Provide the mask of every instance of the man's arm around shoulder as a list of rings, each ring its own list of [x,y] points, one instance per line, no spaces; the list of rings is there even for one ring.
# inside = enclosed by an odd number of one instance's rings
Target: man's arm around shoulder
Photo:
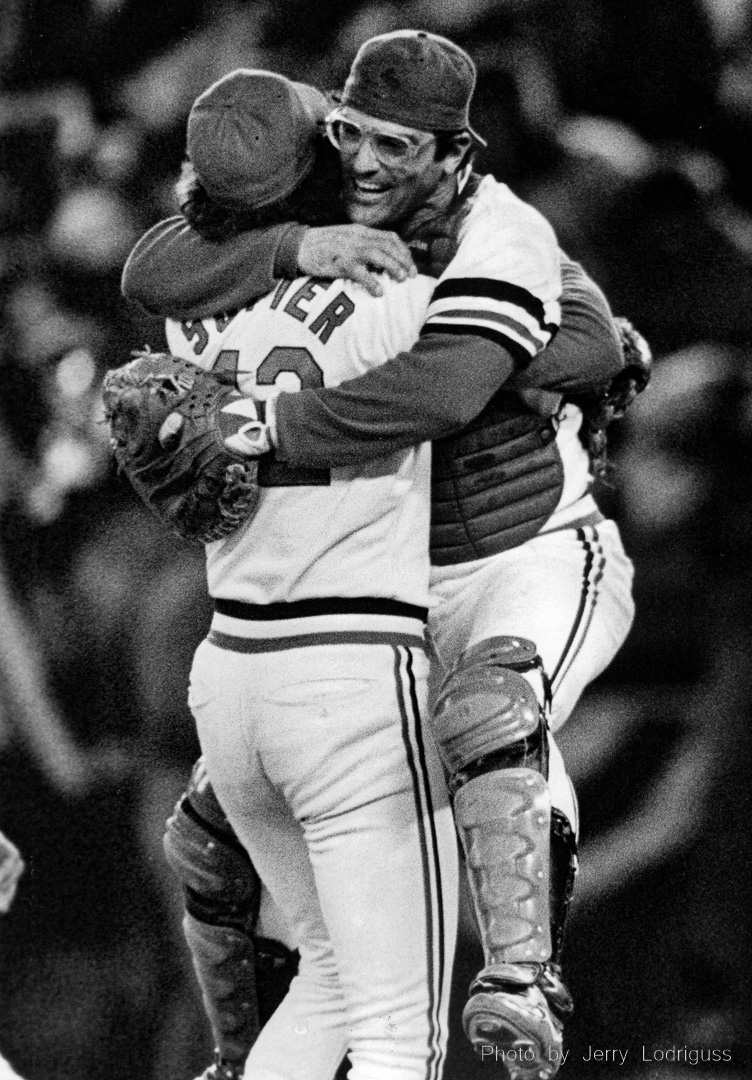
[[[157,224],[145,234],[132,251],[124,267],[121,286],[124,297],[138,302],[150,312],[180,320],[206,318],[221,312],[240,308],[273,289],[276,278],[283,276],[296,277],[298,251],[305,227],[289,222],[242,233],[218,243],[203,239],[182,216],[174,216]]]

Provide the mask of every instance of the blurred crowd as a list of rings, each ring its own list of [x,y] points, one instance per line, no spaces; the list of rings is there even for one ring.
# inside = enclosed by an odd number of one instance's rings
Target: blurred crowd
[[[269,68],[329,90],[341,86],[358,45],[374,34],[410,25],[447,34],[472,52],[480,71],[472,122],[490,144],[480,164],[547,215],[569,255],[583,262],[612,302],[649,339],[657,360],[652,384],[610,436],[613,481],[599,490],[600,501],[619,521],[637,569],[637,622],[624,652],[584,700],[560,738],[583,810],[582,870],[566,959],[578,1008],[570,1031],[573,1046],[742,1046],[750,1020],[750,832],[747,790],[752,746],[747,721],[752,696],[748,608],[752,600],[752,170],[752,1],[740,0],[366,0],[3,0],[0,48],[0,580],[0,826],[21,849],[28,867],[13,911],[0,922],[0,1049],[29,1080],[78,1080],[82,1076],[190,1080],[207,1062],[210,1048],[180,931],[176,897],[160,850],[163,822],[184,786],[197,746],[185,699],[190,657],[208,622],[201,551],[172,538],[143,510],[111,465],[100,399],[101,376],[143,345],[164,346],[161,323],[119,296],[120,269],[133,243],[155,221],[177,211],[173,189],[183,155],[185,121],[194,97],[236,66]],[[460,1047],[449,1080],[476,1074]],[[642,1063],[640,1075],[663,1077],[662,1066]],[[467,932],[468,978],[473,969],[471,931]]]

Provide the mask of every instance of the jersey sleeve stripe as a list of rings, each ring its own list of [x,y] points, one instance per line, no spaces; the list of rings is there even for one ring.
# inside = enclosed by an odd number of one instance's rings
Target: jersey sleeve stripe
[[[487,278],[457,278],[440,281],[432,296],[429,314],[435,302],[446,299],[461,297],[468,298],[481,297],[520,308],[527,312],[538,324],[543,332],[552,336],[556,331],[558,323],[549,321],[545,304],[541,299],[522,287],[511,283]]]
[[[538,330],[538,335],[513,317],[503,313],[485,310],[460,308],[442,310],[429,317],[428,322],[435,320],[443,322],[450,322],[454,325],[465,325],[471,333],[474,325],[498,324],[505,327],[519,342],[527,347],[535,354],[549,342],[550,336],[543,337]]]
[[[420,333],[421,337],[427,336],[433,333],[463,336],[480,336],[507,350],[514,360],[516,368],[525,369],[531,361],[532,355],[529,349],[510,337],[501,333],[494,328],[477,324],[467,325],[458,325],[450,323],[434,322],[423,326]]]

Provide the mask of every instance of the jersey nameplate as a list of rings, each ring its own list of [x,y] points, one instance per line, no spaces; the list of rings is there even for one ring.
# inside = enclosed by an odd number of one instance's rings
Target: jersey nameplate
[[[286,279],[281,280],[275,292],[270,305],[271,310],[277,310],[286,296],[286,302],[280,310],[302,324],[311,319],[308,328],[324,345],[328,342],[333,332],[353,314],[356,305],[345,292],[340,290],[321,312],[315,315],[306,308],[319,292],[326,292],[332,289],[334,282],[316,278],[308,278],[291,295],[287,296],[293,283]],[[207,320],[188,320],[181,323],[182,332],[189,342],[193,342],[192,350],[195,355],[202,355],[209,343],[210,337],[208,327],[212,322],[219,333],[223,333],[239,312],[228,312]]]
[[[353,313],[355,309],[354,302],[343,291],[339,291],[323,310],[308,324],[308,328],[313,334],[318,336],[322,343],[326,344],[336,328],[344,323]],[[312,317],[312,312],[308,311],[307,306],[317,293],[331,290],[334,283],[321,278],[309,278],[288,298],[282,308],[283,312],[303,324]],[[270,306],[273,311],[279,307],[291,288],[293,282],[283,279],[276,290]]]

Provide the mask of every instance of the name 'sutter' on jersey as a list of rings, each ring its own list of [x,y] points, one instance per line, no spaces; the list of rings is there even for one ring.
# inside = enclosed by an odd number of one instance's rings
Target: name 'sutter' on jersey
[[[428,541],[430,510],[430,448],[429,444],[389,454],[357,468],[311,469],[287,466],[271,457],[260,460],[259,477],[262,494],[255,518],[228,538],[207,545],[208,590],[213,597],[265,604],[330,596],[390,598],[424,607],[428,605]],[[337,385],[383,363],[417,341],[435,282],[420,275],[399,284],[383,277],[384,296],[376,298],[354,283],[306,278],[281,282],[273,292],[238,312],[190,322],[167,321],[166,329],[169,351],[204,367],[233,372],[240,391],[264,401],[282,391]]]

